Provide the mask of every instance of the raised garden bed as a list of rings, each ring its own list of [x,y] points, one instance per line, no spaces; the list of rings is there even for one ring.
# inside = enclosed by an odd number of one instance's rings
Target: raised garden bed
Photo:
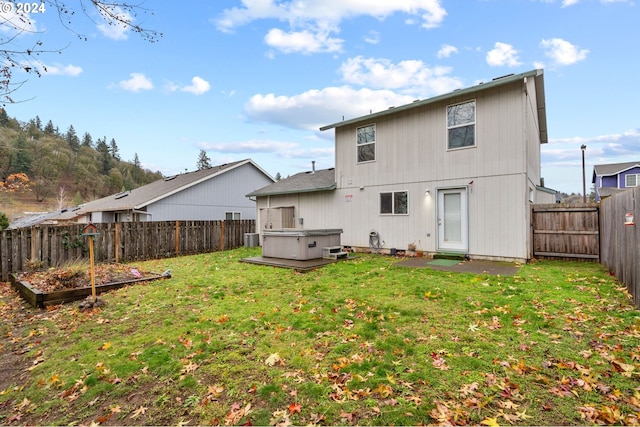
[[[36,308],[43,308],[49,305],[55,305],[84,299],[92,294],[90,275],[88,268],[63,268],[11,274],[10,279],[12,285],[30,305]],[[172,277],[168,271],[162,274],[142,272],[132,267],[120,264],[102,264],[95,266],[95,287],[97,295],[112,290],[136,283]]]

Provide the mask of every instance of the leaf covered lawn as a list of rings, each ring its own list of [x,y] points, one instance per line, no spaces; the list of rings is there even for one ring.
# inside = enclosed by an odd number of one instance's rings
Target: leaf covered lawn
[[[172,270],[172,279],[133,285],[105,295],[107,306],[82,313],[76,303],[40,310],[30,309],[6,283],[0,293],[0,424],[163,425],[393,425],[443,424],[466,425],[513,425],[638,424],[640,415],[640,316],[625,289],[598,264],[570,262],[540,262],[524,265],[515,277],[463,274],[395,266],[396,258],[368,254],[306,273],[241,263],[239,258],[259,255],[259,247],[139,263],[139,267],[149,271]]]

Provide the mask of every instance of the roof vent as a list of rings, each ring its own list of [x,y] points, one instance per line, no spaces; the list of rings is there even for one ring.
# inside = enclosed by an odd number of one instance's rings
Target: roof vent
[[[172,175],[174,176],[170,176],[166,177],[162,180],[166,181],[164,182],[169,181],[174,179],[178,176],[176,175]]]
[[[115,195],[114,198],[117,199],[121,199],[129,195],[130,193],[130,191],[125,191],[127,192],[122,192]]]

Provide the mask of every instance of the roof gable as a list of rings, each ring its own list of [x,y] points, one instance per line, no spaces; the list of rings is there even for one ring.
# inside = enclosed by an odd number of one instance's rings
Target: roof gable
[[[90,212],[109,211],[136,210],[143,208],[158,201],[218,176],[232,170],[248,164],[253,166],[273,181],[273,178],[250,159],[215,166],[207,169],[170,176],[135,189],[113,195],[84,204],[81,208],[82,213]]]
[[[609,176],[616,175],[634,168],[635,167],[640,167],[640,160],[635,162],[631,162],[617,163],[608,164],[594,165],[594,175],[601,176]]]

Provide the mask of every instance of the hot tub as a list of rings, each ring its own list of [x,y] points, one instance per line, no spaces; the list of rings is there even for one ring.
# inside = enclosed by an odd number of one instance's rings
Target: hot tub
[[[323,247],[340,246],[340,234],[344,231],[341,229],[284,229],[280,230],[262,230],[262,253],[264,257],[268,257],[298,260],[306,260],[323,258]]]

